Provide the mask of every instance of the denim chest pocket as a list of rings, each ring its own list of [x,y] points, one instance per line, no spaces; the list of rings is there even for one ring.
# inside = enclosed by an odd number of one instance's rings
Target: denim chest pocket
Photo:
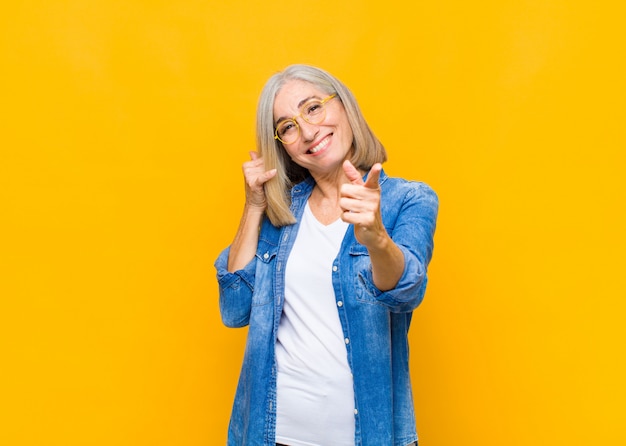
[[[256,254],[257,263],[256,261],[255,282],[254,291],[252,297],[252,305],[255,306],[265,305],[271,302],[273,297],[274,279],[274,272],[276,259],[278,250],[277,246],[270,243],[259,240],[259,244]]]
[[[369,254],[366,247],[357,243],[351,247],[349,252],[354,272],[353,279],[354,294],[358,302],[373,304],[380,304],[376,298],[376,290],[372,288],[372,284],[366,279],[366,274],[371,275],[371,262]]]

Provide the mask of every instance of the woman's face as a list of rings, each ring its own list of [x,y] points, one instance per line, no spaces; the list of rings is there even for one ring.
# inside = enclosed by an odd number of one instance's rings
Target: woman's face
[[[352,146],[353,134],[343,105],[337,97],[325,103],[325,119],[318,124],[310,124],[301,117],[297,117],[301,112],[300,108],[304,102],[310,99],[322,100],[330,96],[312,84],[304,81],[296,80],[291,80],[283,86],[276,96],[273,111],[275,125],[279,120],[290,119],[296,116],[296,120],[300,129],[300,135],[296,142],[283,145],[288,154],[295,163],[309,170],[313,176],[332,173],[341,168],[343,161],[347,158]]]

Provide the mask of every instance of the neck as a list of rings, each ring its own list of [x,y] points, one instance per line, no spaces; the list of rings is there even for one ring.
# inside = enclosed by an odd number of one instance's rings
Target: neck
[[[338,170],[328,173],[322,174],[310,173],[315,181],[315,187],[313,191],[317,198],[329,201],[334,201],[338,202],[341,188],[342,185],[350,182],[341,166]]]
[[[316,199],[328,202],[338,202],[340,194],[340,190],[342,185],[348,182],[347,178],[343,177],[332,181],[327,181],[320,179],[315,179],[316,183],[314,188],[312,194],[314,194]]]
[[[343,181],[320,181],[316,180],[316,184],[309,198],[309,205],[312,212],[316,219],[325,225],[331,224],[339,218],[342,212],[339,203],[341,185],[348,180],[346,177]]]

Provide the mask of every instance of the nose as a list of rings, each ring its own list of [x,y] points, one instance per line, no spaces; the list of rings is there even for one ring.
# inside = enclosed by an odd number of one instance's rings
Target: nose
[[[301,118],[299,125],[302,137],[305,142],[309,142],[314,140],[316,136],[319,132],[319,126],[308,122]]]

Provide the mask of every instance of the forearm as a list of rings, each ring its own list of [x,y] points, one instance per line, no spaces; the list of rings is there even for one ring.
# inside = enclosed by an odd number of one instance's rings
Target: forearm
[[[382,291],[387,291],[393,289],[398,283],[403,274],[405,265],[403,252],[386,233],[381,237],[379,242],[367,248],[370,255],[370,259],[372,266],[372,278],[375,286]]]
[[[258,243],[259,228],[263,219],[264,209],[246,204],[243,212],[237,232],[230,248],[227,268],[230,273],[244,268],[255,256]]]

